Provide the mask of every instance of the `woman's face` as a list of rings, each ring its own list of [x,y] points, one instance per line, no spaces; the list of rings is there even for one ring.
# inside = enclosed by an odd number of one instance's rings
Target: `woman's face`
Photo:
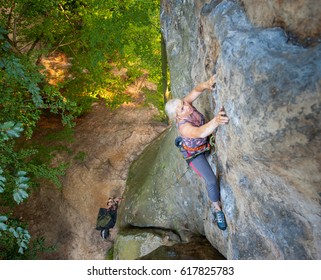
[[[181,101],[181,102],[177,107],[176,111],[177,117],[182,118],[189,116],[193,111],[193,110],[192,106],[188,103],[184,101]]]

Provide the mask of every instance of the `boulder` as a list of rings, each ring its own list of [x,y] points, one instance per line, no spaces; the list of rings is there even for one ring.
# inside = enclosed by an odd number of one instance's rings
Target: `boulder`
[[[177,133],[174,125],[150,146],[132,167],[125,194],[126,199],[120,215],[119,227],[156,227],[177,232],[182,241],[186,242],[201,234],[228,259],[321,259],[321,156],[320,152],[321,136],[320,114],[321,110],[321,44],[315,44],[308,47],[293,42],[281,26],[268,28],[250,21],[244,8],[236,1],[162,1],[161,22],[166,46],[171,77],[171,89],[173,97],[182,98],[198,83],[207,79],[216,71],[217,81],[215,90],[203,94],[194,105],[210,120],[223,104],[230,119],[229,124],[218,128],[216,134],[217,152],[208,158],[218,178],[221,192],[221,198],[228,226],[226,231],[220,231],[213,221],[213,215],[204,182],[188,168],[174,144]],[[309,18],[309,12],[301,17]]]

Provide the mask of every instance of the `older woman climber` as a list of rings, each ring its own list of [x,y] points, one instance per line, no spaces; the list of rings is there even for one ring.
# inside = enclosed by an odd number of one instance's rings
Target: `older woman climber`
[[[181,148],[182,154],[189,164],[197,174],[204,178],[207,184],[207,189],[208,195],[215,209],[215,217],[218,227],[222,230],[226,230],[226,223],[224,214],[221,208],[220,195],[216,177],[206,158],[205,153],[208,149],[208,136],[210,136],[219,125],[224,125],[228,123],[229,119],[226,115],[224,108],[223,107],[213,119],[206,123],[205,118],[192,104],[206,89],[212,89],[212,88],[216,81],[215,75],[208,80],[199,84],[186,96],[182,100],[178,99],[172,99],[167,102],[165,106],[165,110],[170,120],[175,120],[179,132],[181,136]]]

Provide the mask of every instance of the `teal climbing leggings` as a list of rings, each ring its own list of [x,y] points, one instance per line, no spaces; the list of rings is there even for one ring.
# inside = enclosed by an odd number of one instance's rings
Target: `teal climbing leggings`
[[[211,201],[215,202],[219,201],[220,197],[219,188],[218,189],[217,179],[212,169],[207,160],[205,153],[199,155],[190,161],[189,164],[193,169],[199,176],[203,177],[206,182],[208,195]]]

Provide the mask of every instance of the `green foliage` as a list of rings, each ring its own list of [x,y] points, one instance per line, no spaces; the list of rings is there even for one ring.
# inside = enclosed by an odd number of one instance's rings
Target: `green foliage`
[[[24,175],[28,174],[24,171],[19,171],[14,175],[10,174],[10,166],[7,164],[10,163],[4,152],[1,159],[0,172],[0,193],[5,193],[7,185],[11,181],[6,179],[6,175],[14,179],[14,185],[12,193],[13,200],[18,204],[22,202],[28,195],[26,191],[29,187],[27,183],[30,179]],[[10,221],[6,215],[0,215],[0,237],[2,237],[2,232],[10,233],[13,238],[15,238],[18,246],[18,253],[23,254],[24,250],[26,249],[30,239],[30,236],[27,230],[19,226],[14,227],[10,225]],[[0,149],[6,147],[6,142],[13,138],[17,138],[23,130],[20,123],[16,124],[13,122],[7,122],[0,125]],[[6,152],[8,150],[2,149]],[[2,202],[2,206],[5,206]]]
[[[61,113],[63,122],[70,124],[73,117],[69,112],[72,112],[74,104],[67,101],[60,93],[58,89],[45,84],[44,77],[40,73],[38,67],[25,55],[15,53],[13,48],[11,48],[7,33],[2,27],[0,30],[0,75],[1,85],[0,108],[0,193],[1,213],[5,209],[11,209],[28,198],[29,187],[36,184],[30,181],[30,176],[34,178],[46,178],[54,182],[59,186],[60,182],[58,178],[62,173],[62,168],[50,168],[45,164],[33,164],[32,157],[37,153],[37,149],[19,149],[15,144],[14,138],[20,138],[25,131],[25,137],[31,137],[34,128],[43,110],[48,110],[54,113]],[[1,250],[3,251],[9,250],[16,246],[17,254],[23,254],[27,248],[30,238],[28,231],[20,223],[15,220],[10,211],[6,214],[1,214],[0,234],[0,238],[7,246]],[[11,247],[8,244],[16,244]]]
[[[113,260],[114,258],[114,247],[113,246],[107,251],[105,259],[108,260]]]
[[[6,184],[6,178],[2,176],[3,172],[2,168],[0,166],[0,193],[4,192],[5,182]]]
[[[41,253],[51,253],[56,251],[56,247],[54,246],[47,246],[45,243],[45,238],[43,237],[39,237],[32,241],[28,248],[23,257],[23,259],[34,260],[38,259],[38,254]]]
[[[86,157],[86,153],[82,151],[78,152],[74,158],[76,161],[80,162],[84,162],[84,161]]]
[[[7,122],[0,124],[0,149],[1,153],[0,164],[0,200],[2,209],[9,209],[22,202],[28,197],[28,188],[33,184],[27,176],[27,172],[31,174],[35,178],[43,177],[52,181],[59,186],[60,182],[58,177],[64,173],[62,167],[52,168],[45,164],[34,164],[29,158],[38,152],[37,150],[31,149],[15,151],[13,139],[20,137],[23,130],[21,123]],[[13,249],[20,254],[23,254],[28,247],[30,236],[27,230],[20,224],[22,223],[9,216],[13,213],[8,212],[8,214],[0,214],[0,246],[2,254],[6,255],[11,251],[10,256],[14,256]]]
[[[6,229],[7,231],[8,226],[3,222],[7,222],[8,218],[5,216],[0,216],[0,231],[5,231]],[[0,232],[0,236],[1,236],[1,232]]]
[[[46,142],[60,142],[65,143],[67,142],[72,143],[74,140],[74,132],[73,128],[66,126],[64,128],[57,131],[52,132],[44,136]],[[41,143],[37,143],[38,146]]]
[[[15,181],[16,187],[13,192],[13,197],[16,203],[19,204],[25,199],[29,196],[28,195],[26,191],[27,190],[29,186],[27,183],[30,179],[24,175],[26,175],[28,173],[24,171],[18,171],[16,176]]]
[[[132,82],[142,74],[141,69],[146,69],[153,81],[158,81],[160,77],[160,40],[159,17],[159,1],[150,0],[146,1],[129,0],[123,1],[111,1],[93,0],[91,1],[82,1],[83,5],[79,5],[78,9],[82,24],[78,31],[80,40],[74,45],[63,48],[65,53],[69,53],[74,57],[72,70],[75,76],[81,77],[81,84],[74,80],[66,84],[68,95],[72,92],[82,93],[82,96],[90,96],[94,98],[100,97],[105,99],[108,107],[115,108],[124,102],[129,101],[129,97],[124,92],[125,88]],[[119,69],[124,68],[128,69],[127,75],[127,79],[123,79],[111,73],[113,66]]]
[[[8,231],[12,233],[17,240],[17,243],[19,247],[18,253],[23,254],[25,249],[29,248],[27,246],[31,237],[28,232],[28,231],[20,227],[15,228],[11,227],[10,227]]]
[[[28,196],[28,191],[30,187],[35,185],[35,179],[40,178],[45,178],[52,181],[59,187],[61,184],[59,180],[59,176],[63,175],[65,167],[62,165],[57,168],[53,168],[44,163],[34,162],[33,157],[38,151],[34,149],[25,149],[15,150],[15,144],[12,139],[19,137],[23,131],[21,123],[8,122],[0,124],[0,149],[1,153],[0,164],[0,202],[2,209],[12,209],[15,205],[23,202]],[[0,259],[7,256],[18,259],[21,258],[13,252],[23,254],[28,247],[30,240],[30,236],[27,229],[24,228],[20,221],[17,221],[12,215],[12,210],[5,214],[0,214],[0,246],[1,250]],[[34,180],[31,182],[29,173]]]
[[[6,141],[10,139],[11,138],[18,138],[23,130],[21,123],[15,123],[11,121],[10,121],[2,124],[0,124],[0,136],[2,140],[2,141]]]
[[[26,227],[26,225],[15,219],[8,220],[6,217],[0,216],[0,260],[9,260],[36,259],[39,252],[51,252],[55,250],[55,248],[51,246],[45,246],[45,241],[43,237],[39,237],[31,241],[29,232],[22,227]],[[1,220],[5,220],[6,224],[2,223]],[[3,224],[6,229],[2,230]]]
[[[51,253],[56,251],[56,246],[49,246],[45,244],[45,237],[39,237],[35,238],[29,242],[27,250],[25,249],[23,254],[17,254],[19,249],[19,245],[11,238],[11,233],[7,231],[3,235],[0,239],[0,260],[35,260],[39,258],[39,253]]]
[[[0,259],[19,259],[22,254],[24,253],[27,248],[30,241],[30,236],[28,231],[17,225],[20,223],[15,220],[11,220],[7,219],[5,224],[0,222]],[[1,224],[6,226],[4,230],[1,228]],[[4,216],[0,216],[0,221]]]
[[[48,148],[41,144],[34,147],[24,148],[20,139],[30,139],[43,112],[49,112],[60,115],[62,122],[70,127],[73,125],[73,118],[89,110],[92,102],[98,98],[104,98],[109,108],[116,108],[124,102],[129,101],[129,96],[124,93],[127,86],[144,73],[148,73],[151,80],[156,83],[160,80],[161,74],[159,12],[159,0],[124,0],[120,1],[108,0],[18,0],[12,1],[0,0],[1,13],[0,22],[0,146],[0,211],[5,213],[0,214],[0,258],[22,258],[20,254],[25,253],[31,238],[23,223],[13,217],[13,208],[27,199],[31,188],[36,187],[38,178],[44,178],[53,182],[61,188],[60,178],[67,166],[61,165],[56,168],[49,167],[48,163],[54,150],[67,148],[62,145]],[[43,67],[38,65],[41,58],[59,52],[64,53],[71,59],[72,65],[69,71],[69,77],[65,78],[59,85],[53,86],[48,83]],[[163,107],[157,93],[147,100],[157,107]],[[125,78],[113,74],[113,68],[128,70]],[[83,161],[86,155],[80,152],[73,158],[78,161]],[[14,252],[20,252],[17,256]]]
[[[126,68],[133,73],[140,69],[146,69],[152,81],[157,83],[161,75],[159,4],[159,0],[126,0],[122,1],[106,0],[24,0],[8,1],[0,0],[1,6],[5,12],[0,20],[0,26],[6,26],[10,34],[18,34],[10,39],[5,31],[1,38],[9,41],[4,43],[3,48],[8,49],[10,42],[12,50],[20,54],[27,53],[30,59],[37,59],[42,54],[49,54],[55,52],[63,52],[72,58],[71,78],[64,81],[63,88],[64,95],[69,103],[65,105],[64,112],[71,110],[74,115],[79,115],[89,110],[91,102],[98,97],[105,98],[108,106],[115,107],[129,100],[124,91],[125,87],[137,76],[133,76],[126,80],[121,80],[110,72],[112,67]],[[39,92],[35,76],[24,79],[19,78],[27,72],[21,66],[21,62],[15,58],[9,59],[6,63],[10,73],[16,73],[16,86],[21,88],[23,83],[28,84],[34,103],[39,108],[46,99]],[[34,126],[41,112],[34,111],[28,116],[29,124]],[[47,108],[53,109],[51,105],[45,104]],[[65,104],[56,104],[56,108]],[[55,103],[62,103],[61,98]],[[28,109],[24,108],[26,111],[24,115],[28,114]],[[26,126],[26,133],[30,132]],[[63,119],[66,123],[70,120]]]
[[[73,113],[77,105],[63,97],[57,88],[52,86],[46,85],[44,78],[40,72],[38,67],[26,56],[21,56],[17,57],[11,50],[3,47],[0,51],[0,76],[1,84],[0,107],[0,122],[4,122],[4,125],[9,125],[12,123],[21,123],[25,128],[26,136],[31,137],[34,128],[41,115],[42,110],[46,109],[54,113],[60,113],[65,124],[72,125]],[[7,45],[9,40],[4,36],[6,32],[0,28],[0,45]],[[17,127],[12,130],[6,133],[15,133]],[[2,127],[0,131],[5,131],[6,127]]]

